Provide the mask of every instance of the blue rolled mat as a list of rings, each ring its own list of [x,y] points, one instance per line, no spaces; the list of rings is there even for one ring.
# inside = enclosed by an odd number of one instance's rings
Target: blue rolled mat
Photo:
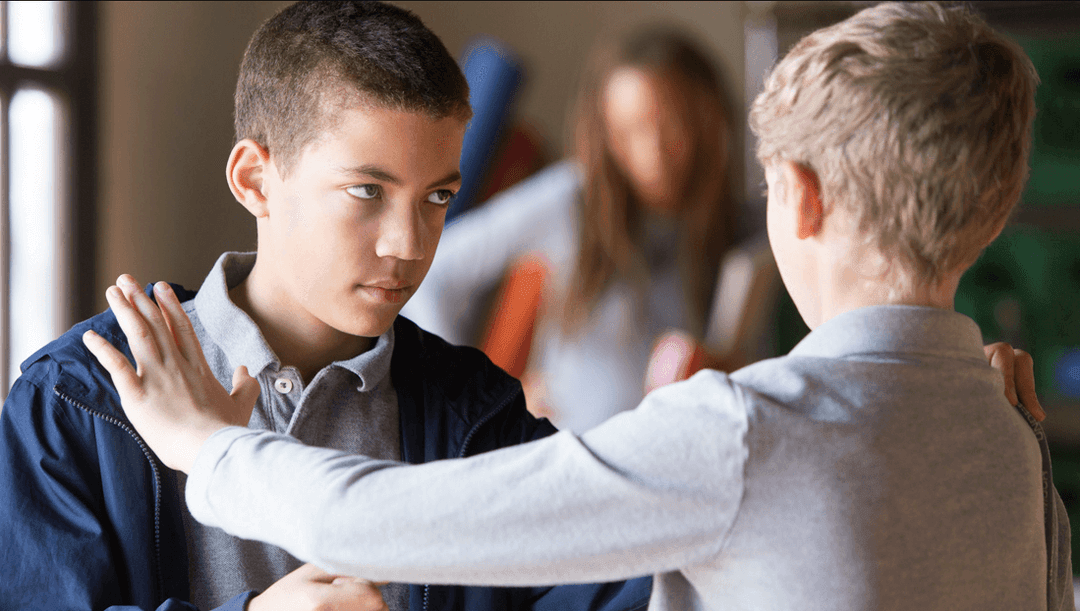
[[[523,76],[521,60],[506,46],[493,38],[484,37],[474,40],[466,49],[460,64],[470,88],[470,102],[474,113],[464,137],[461,159],[462,186],[447,212],[447,222],[473,205],[497,153],[501,136],[513,118],[514,104]]]

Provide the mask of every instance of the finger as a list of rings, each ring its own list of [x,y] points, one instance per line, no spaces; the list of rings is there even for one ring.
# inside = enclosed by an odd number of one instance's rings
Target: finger
[[[387,606],[378,587],[373,583],[363,579],[344,577],[338,577],[333,580],[332,585],[334,592],[328,599],[334,609],[354,611],[387,611]]]
[[[1014,361],[1015,357],[1013,352],[1011,346],[1002,342],[998,342],[984,347],[984,353],[987,357],[991,366],[1001,372],[1004,382],[1006,398],[1015,406],[1019,401],[1016,391]]]
[[[236,425],[245,426],[250,420],[251,414],[260,392],[260,386],[256,378],[249,376],[246,366],[239,366],[234,370],[232,382],[233,389],[230,395],[234,400],[234,404],[242,411],[238,413]]]
[[[133,396],[141,391],[140,379],[126,357],[106,340],[92,330],[88,330],[82,335],[83,343],[87,348],[97,359],[110,375],[114,384],[121,395]]]
[[[310,562],[299,567],[290,573],[290,576],[294,576],[302,580],[323,583],[330,583],[339,576],[328,573]]]
[[[1019,401],[1038,422],[1045,419],[1046,415],[1036,394],[1033,358],[1030,354],[1017,348],[1014,352],[1015,360],[1015,384]]]
[[[169,329],[181,355],[189,362],[197,364],[205,363],[205,359],[202,349],[189,318],[169,284],[165,282],[159,282],[154,285],[154,291],[164,320]]]
[[[128,343],[140,372],[144,363],[160,363],[162,359],[156,338],[145,319],[119,288],[111,285],[106,291],[106,298],[119,325],[127,338]]]
[[[389,581],[372,581],[357,577],[345,576],[336,576],[331,583],[335,585],[343,584],[349,582],[360,582],[372,585],[378,588],[387,585]]]
[[[142,316],[154,337],[157,343],[159,353],[164,361],[178,354],[175,341],[162,315],[159,305],[154,303],[144,292],[132,276],[124,274],[117,278],[117,285],[123,292],[125,296]]]

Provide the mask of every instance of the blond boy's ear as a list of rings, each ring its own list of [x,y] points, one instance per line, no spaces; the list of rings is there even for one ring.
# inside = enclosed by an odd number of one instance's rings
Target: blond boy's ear
[[[243,139],[234,146],[229,157],[226,171],[228,184],[235,198],[256,218],[262,218],[268,214],[267,201],[264,191],[265,179],[268,172],[272,171],[270,158],[267,150],[252,139]]]
[[[789,199],[789,205],[794,205],[796,210],[796,224],[797,236],[800,240],[818,235],[822,229],[824,218],[824,211],[821,196],[820,182],[815,172],[806,166],[785,161],[784,169],[787,186],[786,192]]]

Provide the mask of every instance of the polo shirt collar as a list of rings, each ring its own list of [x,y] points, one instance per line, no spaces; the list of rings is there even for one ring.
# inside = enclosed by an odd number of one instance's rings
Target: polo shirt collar
[[[980,329],[971,318],[953,311],[930,307],[902,305],[879,305],[860,308],[840,314],[820,325],[793,348],[789,355],[816,357],[837,358],[878,353],[935,355],[955,358],[974,359],[986,363]]]
[[[254,268],[256,253],[229,253],[221,255],[201,286],[194,300],[195,312],[211,340],[219,346],[232,364],[246,366],[251,376],[258,376],[268,368],[275,372],[280,369],[281,363],[252,319],[229,299],[228,291],[242,282]],[[394,342],[393,326],[389,331],[379,336],[373,348],[349,359],[331,364],[352,372],[362,381],[357,390],[369,391],[388,376]]]

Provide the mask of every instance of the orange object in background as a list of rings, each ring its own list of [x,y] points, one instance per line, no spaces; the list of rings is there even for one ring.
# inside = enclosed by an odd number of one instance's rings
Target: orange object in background
[[[496,299],[491,321],[480,345],[481,350],[497,365],[516,378],[520,378],[525,371],[539,312],[544,284],[549,272],[548,266],[540,256],[526,255],[508,270],[502,289]]]

